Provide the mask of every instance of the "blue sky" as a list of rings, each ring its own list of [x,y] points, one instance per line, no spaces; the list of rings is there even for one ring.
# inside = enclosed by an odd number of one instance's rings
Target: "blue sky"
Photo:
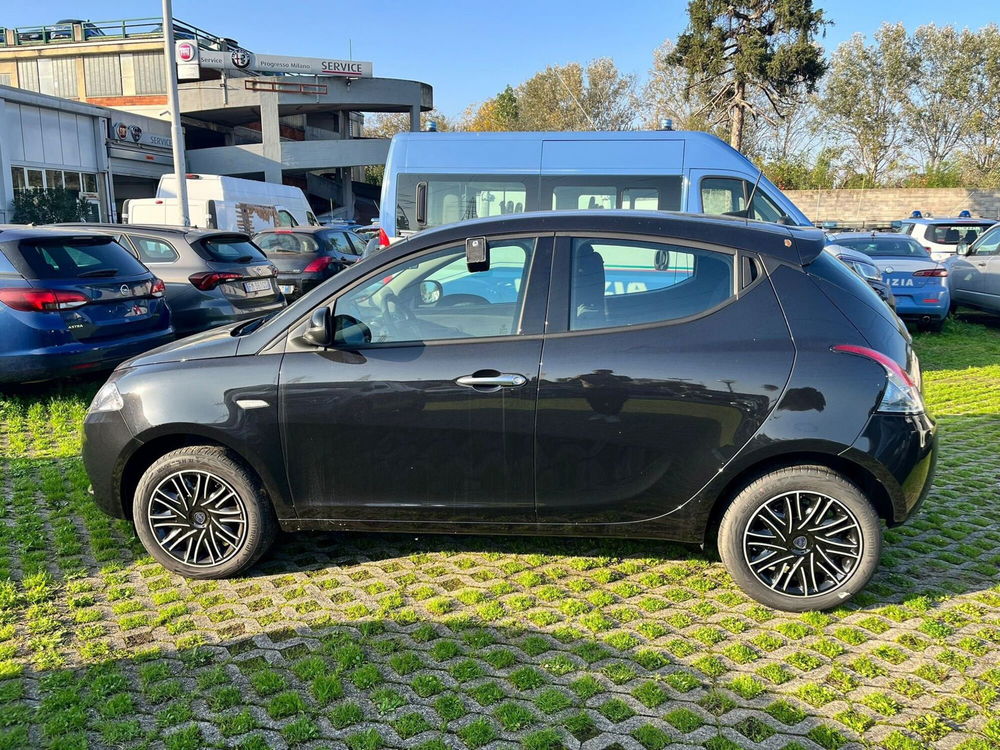
[[[174,0],[174,16],[221,36],[229,36],[258,53],[346,58],[351,48],[354,59],[373,61],[375,75],[421,80],[434,86],[436,106],[449,116],[459,115],[468,104],[490,97],[509,83],[516,85],[547,65],[611,56],[623,71],[644,75],[650,66],[652,52],[666,37],[675,38],[686,26],[686,3],[682,0],[472,0],[378,0],[371,2],[296,0]],[[830,49],[856,31],[870,35],[883,21],[902,21],[910,28],[929,22],[978,28],[997,19],[987,2],[953,4],[936,0],[815,0],[833,22],[822,42]],[[42,3],[7,1],[0,20],[4,26],[37,25],[77,16],[97,20],[159,15],[161,5],[157,0],[88,0],[46,0]]]

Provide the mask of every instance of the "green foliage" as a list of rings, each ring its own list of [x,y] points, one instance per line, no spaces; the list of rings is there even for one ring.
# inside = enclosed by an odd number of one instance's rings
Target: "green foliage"
[[[798,97],[803,91],[812,92],[827,68],[822,53],[813,40],[827,23],[821,10],[814,10],[811,0],[784,3],[780,0],[745,0],[737,4],[724,0],[691,0],[688,6],[689,24],[666,61],[687,70],[689,87],[711,92],[710,104],[716,109],[712,122],[726,120],[729,125],[731,145],[738,150],[744,150],[744,128],[747,117],[757,118],[767,113],[783,117],[783,104]],[[758,103],[762,97],[766,104]]]
[[[33,188],[16,191],[12,203],[13,215],[12,222],[20,224],[41,224],[82,221],[87,215],[88,202],[80,197],[78,192],[60,188]]]

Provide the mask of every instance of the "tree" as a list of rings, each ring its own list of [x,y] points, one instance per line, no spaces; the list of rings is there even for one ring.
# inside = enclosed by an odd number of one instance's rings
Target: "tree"
[[[841,140],[863,187],[876,187],[901,164],[907,139],[904,111],[910,86],[913,80],[914,63],[903,24],[884,24],[875,35],[875,45],[866,45],[864,35],[856,34],[836,48],[820,101],[820,109],[830,132]]]
[[[974,51],[976,34],[967,30],[957,32],[952,26],[940,27],[930,24],[916,28],[911,44],[914,77],[908,96],[904,101],[904,112],[913,143],[921,153],[925,174],[938,174],[959,143],[963,133],[964,112],[970,99],[977,60]]]
[[[88,202],[80,197],[78,192],[60,188],[33,188],[15,192],[12,204],[13,211],[12,222],[19,224],[46,224],[66,222],[76,222],[84,220],[88,212]]]
[[[691,0],[688,6],[689,25],[666,60],[667,64],[681,67],[687,72],[689,92],[697,89],[705,101],[696,114],[707,114],[713,125],[728,121],[730,145],[743,151],[747,116],[771,120],[783,117],[788,100],[805,91],[811,93],[827,69],[821,51],[812,41],[826,24],[822,11],[813,9],[811,0],[744,0],[738,3],[728,0]]]
[[[974,73],[970,88],[969,105],[961,109],[963,127],[961,135],[961,142],[965,150],[964,156],[972,171],[971,180],[977,186],[985,186],[998,183],[1000,168],[1000,28],[992,24],[980,30],[974,37],[970,49],[965,50],[972,61]]]
[[[548,67],[520,85],[516,92],[519,125],[525,130],[624,130],[633,127],[636,116],[635,76],[620,73],[610,58],[601,58],[589,62],[585,68],[578,63]]]
[[[519,107],[516,94],[511,86],[507,85],[504,90],[494,97],[475,107],[470,108],[463,119],[463,129],[475,132],[502,131],[514,131],[520,129]]]
[[[728,136],[722,131],[726,123],[712,123],[707,105],[714,93],[709,86],[695,85],[689,87],[687,70],[669,61],[676,46],[668,38],[653,52],[653,62],[643,94],[646,127],[650,129],[661,128],[665,120],[671,119],[674,129],[710,132],[719,136]]]

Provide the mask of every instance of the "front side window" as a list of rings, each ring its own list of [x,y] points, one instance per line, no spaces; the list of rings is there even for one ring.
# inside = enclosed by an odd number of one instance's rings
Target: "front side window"
[[[631,240],[578,238],[571,241],[570,330],[578,330],[635,325],[679,319],[705,312],[734,296],[734,256],[724,253],[661,243]]]
[[[776,202],[759,188],[755,191],[753,185],[742,179],[734,178],[711,177],[702,179],[700,187],[703,213],[718,215],[738,215],[761,221],[776,223],[786,215]],[[747,211],[747,202],[752,194],[752,200],[749,211]]]
[[[336,231],[322,234],[324,241],[328,248],[342,254],[355,254],[354,249],[344,232]]]
[[[425,254],[379,271],[376,278],[349,291],[337,300],[334,310],[336,316],[344,315],[370,330],[371,343],[380,344],[507,336],[517,334],[527,277],[534,246],[534,239],[499,240],[489,245],[490,269],[483,271],[470,271],[467,264],[464,244]]]
[[[281,226],[292,227],[298,225],[291,213],[286,210],[279,210],[278,215],[278,225]]]
[[[131,235],[129,238],[133,246],[135,247],[139,257],[144,263],[169,263],[175,261],[179,256],[172,246],[163,241],[148,237],[137,236]]]
[[[972,249],[972,254],[978,257],[983,256],[994,256],[1000,254],[1000,227],[996,227],[983,234]]]

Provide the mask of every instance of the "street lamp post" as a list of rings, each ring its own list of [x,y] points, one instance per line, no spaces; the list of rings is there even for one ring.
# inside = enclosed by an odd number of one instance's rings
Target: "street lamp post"
[[[172,8],[172,0],[162,0],[163,27],[164,33],[164,57],[166,68],[168,107],[171,119],[172,151],[177,188],[178,216],[181,226],[190,226],[190,221],[187,197],[184,139],[180,118],[180,114]]]

